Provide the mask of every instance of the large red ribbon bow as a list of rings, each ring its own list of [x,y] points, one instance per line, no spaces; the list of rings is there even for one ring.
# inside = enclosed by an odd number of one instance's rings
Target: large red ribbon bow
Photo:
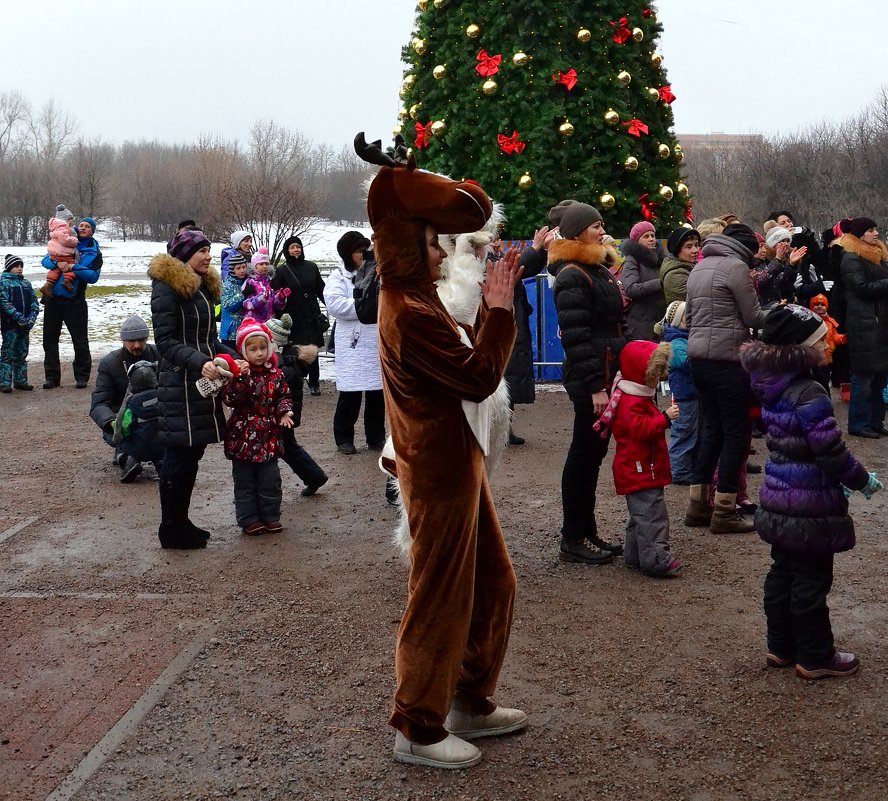
[[[641,213],[645,220],[649,222],[656,219],[655,208],[656,210],[658,204],[650,201],[649,194],[647,193],[641,195],[639,199],[641,206]]]
[[[519,141],[519,136],[518,132],[513,130],[512,136],[507,136],[501,133],[496,137],[500,148],[506,154],[511,155],[522,152],[526,146],[524,142]]]
[[[670,104],[677,98],[672,91],[670,86],[663,86],[658,89],[659,99],[668,104]]]
[[[565,86],[568,91],[572,90],[575,86],[577,82],[577,72],[572,68],[565,73],[559,72],[552,77],[556,82]]]
[[[633,119],[627,122],[623,122],[622,124],[627,127],[627,134],[640,138],[641,133],[648,134],[649,130],[648,126],[639,119]]]
[[[415,131],[417,135],[413,145],[419,149],[426,148],[432,139],[432,121],[431,121],[425,125],[419,122],[415,122]]]
[[[502,59],[501,55],[491,56],[483,49],[477,54],[476,59],[479,63],[475,68],[476,72],[483,77],[490,77],[496,74],[499,70],[499,65]]]
[[[615,43],[622,44],[626,42],[632,35],[628,25],[628,20],[626,17],[622,17],[616,22],[610,21],[610,25],[616,28],[616,30],[613,35],[613,40]]]

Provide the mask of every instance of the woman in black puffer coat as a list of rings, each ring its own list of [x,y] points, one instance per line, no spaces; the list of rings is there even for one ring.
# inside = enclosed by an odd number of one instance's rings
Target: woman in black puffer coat
[[[626,340],[623,334],[623,303],[619,287],[607,268],[620,260],[616,251],[600,242],[605,232],[600,213],[593,206],[566,199],[550,210],[549,217],[565,239],[554,241],[548,250],[548,272],[555,276],[553,294],[564,351],[563,382],[574,407],[573,435],[562,476],[563,519],[560,558],[564,561],[598,564],[609,561],[623,549],[599,538],[595,514],[595,499],[599,470],[608,447],[608,437],[602,438],[592,427],[607,406],[609,389],[616,373],[619,354]]]
[[[633,226],[627,239],[622,240],[620,250],[625,258],[620,277],[625,295],[632,301],[625,313],[626,331],[628,340],[644,340],[659,341],[660,337],[654,332],[654,326],[663,319],[666,309],[666,302],[660,275],[660,267],[667,254],[656,238],[655,228],[650,222],[642,221]]]
[[[163,548],[195,549],[205,547],[209,532],[195,526],[188,518],[190,501],[200,461],[207,445],[222,441],[225,425],[221,401],[217,396],[202,397],[195,385],[200,378],[217,379],[222,377],[212,359],[220,353],[237,356],[218,341],[214,306],[220,300],[221,278],[210,266],[210,243],[200,230],[185,230],[176,235],[168,246],[168,252],[154,256],[147,271],[152,283],[151,309],[155,343],[161,355],[158,385],[159,438],[165,449],[159,476],[161,519],[158,535]]]
[[[323,299],[325,284],[316,263],[305,260],[301,238],[297,236],[290,236],[283,245],[284,264],[278,266],[271,280],[271,287],[275,290],[286,287],[290,289],[291,293],[282,312],[290,315],[293,322],[291,341],[304,345],[310,344],[320,346],[324,346],[324,334],[329,324],[321,325],[322,315],[319,304]],[[308,368],[307,374],[309,389],[312,395],[319,395],[319,360],[314,360]]]

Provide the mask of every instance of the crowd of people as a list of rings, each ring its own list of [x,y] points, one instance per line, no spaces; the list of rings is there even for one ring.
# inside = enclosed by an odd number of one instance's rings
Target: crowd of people
[[[211,265],[210,240],[188,219],[150,264],[153,345],[147,322],[133,315],[120,326],[121,347],[100,360],[90,413],[128,484],[152,463],[159,479],[160,545],[172,549],[203,549],[212,534],[190,520],[190,500],[205,448],[219,442],[231,463],[235,520],[246,536],[282,531],[281,459],[314,495],[328,480],[326,473],[296,440],[305,382],[311,395],[321,392],[316,358],[330,319],[338,396],[331,433],[339,454],[356,454],[355,430],[363,402],[365,442],[390,473],[386,497],[401,506],[409,535],[410,587],[396,651],[397,686],[391,719],[397,760],[445,768],[468,767],[482,756],[468,740],[516,731],[528,723],[523,711],[498,706],[491,700],[508,639],[515,581],[488,485],[486,465],[497,448],[486,401],[506,378],[512,406],[534,400],[529,308],[521,277],[548,273],[564,352],[563,381],[573,412],[573,431],[562,474],[561,561],[598,566],[615,561],[652,578],[675,578],[684,566],[671,552],[665,487],[674,483],[689,487],[683,524],[719,534],[757,533],[771,546],[772,564],[764,589],[769,667],[789,667],[807,679],[851,675],[860,664],[853,654],[835,649],[826,600],[832,582],[833,556],[855,545],[847,497],[856,490],[869,499],[883,485],[850,454],[835,417],[830,393],[841,386],[849,390],[848,434],[870,439],[888,436],[884,420],[888,361],[888,253],[872,218],[843,218],[819,237],[779,209],[757,231],[730,214],[660,233],[649,219],[635,223],[617,248],[596,207],[570,199],[558,203],[523,252],[503,252],[489,221],[494,208],[480,187],[414,170],[406,156],[390,155],[356,140],[359,156],[381,167],[367,202],[374,241],[352,230],[336,243],[340,261],[325,282],[296,235],[287,240],[277,266],[246,230],[233,232],[218,273]],[[27,390],[28,334],[43,306],[46,390],[60,385],[58,339],[64,323],[74,343],[75,386],[85,388],[91,373],[84,288],[99,279],[102,261],[93,218],[84,217],[75,229],[71,212],[59,205],[51,222],[42,300],[23,277],[22,259],[7,254],[0,286],[2,329],[0,391]],[[442,301],[449,253],[439,234],[473,233],[463,253],[485,277],[466,315]],[[596,489],[611,438],[615,492],[626,497],[627,521],[621,543],[596,520]],[[749,496],[746,479],[755,436],[766,436],[769,455],[758,503]],[[510,426],[501,444],[523,444]],[[463,465],[459,482],[449,467]]]

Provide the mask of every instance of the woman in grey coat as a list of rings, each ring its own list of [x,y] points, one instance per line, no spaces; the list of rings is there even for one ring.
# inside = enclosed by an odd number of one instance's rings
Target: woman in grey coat
[[[633,226],[627,239],[622,242],[620,248],[625,260],[620,277],[624,294],[632,301],[625,313],[626,332],[628,340],[646,340],[659,341],[660,337],[654,331],[655,324],[662,320],[666,310],[666,302],[660,278],[660,267],[667,254],[657,240],[655,228],[650,222],[642,221]]]

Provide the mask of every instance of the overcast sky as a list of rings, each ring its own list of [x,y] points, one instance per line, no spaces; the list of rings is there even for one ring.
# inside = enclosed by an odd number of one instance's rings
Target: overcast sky
[[[57,0],[36,2],[3,1],[0,91],[19,90],[37,107],[52,97],[79,118],[81,134],[114,142],[145,138],[189,142],[206,133],[242,139],[256,118],[271,119],[336,147],[350,143],[356,130],[366,130],[369,138],[390,138],[399,105],[400,47],[410,39],[416,4],[410,0],[161,0],[92,0],[88,4]],[[888,80],[884,49],[888,30],[888,3],[877,0],[746,0],[722,4],[706,0],[661,0],[655,5],[665,30],[659,46],[677,102],[673,103],[677,133],[785,131],[825,119],[840,119],[860,110]]]

